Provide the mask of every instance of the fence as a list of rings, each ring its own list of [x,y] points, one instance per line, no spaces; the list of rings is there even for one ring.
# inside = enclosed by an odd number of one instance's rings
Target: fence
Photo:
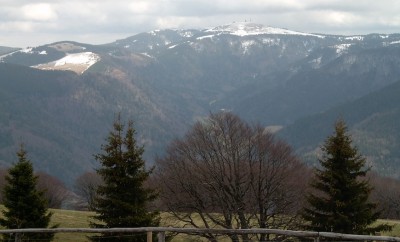
[[[0,234],[16,234],[15,238],[15,242],[21,242],[20,235],[23,233],[147,233],[147,242],[153,242],[153,233],[157,233],[157,238],[158,242],[165,242],[165,233],[169,232],[187,234],[200,234],[204,233],[229,235],[227,234],[269,234],[289,236],[291,237],[308,238],[312,239],[316,242],[319,242],[320,238],[349,240],[372,241],[387,241],[400,242],[400,238],[396,237],[382,236],[374,236],[362,235],[344,234],[328,232],[299,231],[271,229],[208,229],[186,228],[160,227],[143,227],[139,228],[116,228],[102,229],[80,228],[66,228],[44,229],[18,229],[0,230]]]

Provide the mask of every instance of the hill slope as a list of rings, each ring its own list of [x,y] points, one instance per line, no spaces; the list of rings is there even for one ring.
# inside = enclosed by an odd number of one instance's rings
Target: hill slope
[[[280,131],[279,135],[293,145],[298,152],[304,155],[308,161],[312,163],[316,162],[315,156],[318,151],[318,147],[322,144],[326,137],[333,132],[333,125],[336,120],[340,118],[345,120],[350,130],[355,144],[363,155],[367,157],[369,164],[373,166],[373,169],[382,174],[400,178],[400,172],[398,168],[400,163],[400,152],[398,148],[400,145],[400,125],[398,121],[400,118],[400,80],[378,91],[369,94],[351,102],[343,104],[319,114],[310,116],[297,121]]]
[[[264,125],[287,126],[299,119],[323,112],[340,104],[353,101],[397,81],[400,74],[400,34],[385,35],[375,34],[360,36],[336,36],[311,34],[264,26],[252,23],[235,23],[204,30],[160,30],[143,33],[105,45],[91,45],[69,41],[65,41],[11,52],[1,57],[0,72],[0,117],[0,159],[3,165],[10,164],[14,159],[19,142],[25,142],[37,169],[44,170],[61,178],[69,184],[82,172],[97,165],[91,156],[100,151],[100,146],[111,126],[115,114],[120,112],[125,119],[133,119],[139,134],[138,139],[146,148],[145,156],[150,165],[155,155],[162,155],[165,146],[175,137],[183,135],[190,125],[212,112],[222,110],[231,110],[249,121],[257,121]],[[300,143],[313,145],[312,136],[304,136]],[[371,128],[372,132],[364,132],[365,137],[372,137],[377,129]],[[378,119],[376,126],[383,120]]]
[[[90,73],[80,76],[71,72],[55,71],[44,71],[16,65],[0,63],[0,134],[2,138],[0,142],[0,161],[2,165],[7,166],[16,160],[15,154],[21,141],[25,144],[29,155],[37,169],[55,175],[69,184],[85,170],[89,170],[97,166],[92,155],[100,152],[100,147],[111,127],[115,115],[120,111],[124,119],[133,119],[139,134],[139,142],[146,145],[146,158],[150,160],[161,150],[160,145],[173,137],[165,130],[173,130],[170,121],[164,117],[163,113],[153,109],[153,103],[145,96],[131,95],[135,92],[141,93],[140,88],[131,83],[125,83],[107,76]],[[144,99],[141,103],[136,99]]]

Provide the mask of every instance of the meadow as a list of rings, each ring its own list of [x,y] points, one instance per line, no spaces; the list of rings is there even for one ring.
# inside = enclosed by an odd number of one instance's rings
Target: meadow
[[[53,213],[52,221],[52,225],[58,224],[60,228],[88,228],[90,219],[94,214],[93,212],[81,211],[66,210],[54,209],[50,209]],[[88,234],[74,233],[60,233],[55,235],[55,241],[69,241],[82,242],[89,241],[87,237]],[[382,235],[400,237],[400,221],[394,220],[379,220],[378,223],[387,223],[393,225],[393,230],[389,232],[382,233]],[[184,235],[176,236],[172,241],[173,242],[194,241],[193,240]],[[169,221],[167,225],[166,216],[162,215],[161,226],[169,226],[171,221]]]
[[[53,214],[51,222],[51,225],[57,225],[61,228],[89,228],[91,218],[94,214],[93,212],[83,211],[66,210],[56,209],[49,209]],[[55,237],[54,241],[61,242],[66,242],[70,241],[79,242],[85,242],[90,240],[86,237],[90,234],[76,233],[57,233]],[[392,231],[383,233],[381,235],[400,237],[400,221],[392,220],[380,220],[376,223],[386,223],[390,224],[394,226]],[[172,239],[172,242],[197,241],[205,241],[203,240],[198,240],[192,237],[185,235],[179,235]],[[171,226],[170,219],[167,220],[165,214],[162,214],[161,226]],[[175,223],[179,225],[179,223]]]

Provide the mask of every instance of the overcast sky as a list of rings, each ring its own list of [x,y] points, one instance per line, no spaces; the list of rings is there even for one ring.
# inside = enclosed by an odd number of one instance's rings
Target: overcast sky
[[[224,24],[246,20],[274,27],[279,27],[303,32],[314,33],[339,34],[400,33],[400,0],[249,0],[45,0],[41,1],[29,0],[0,0],[0,46],[13,46],[18,47],[35,46],[65,40],[72,40],[80,42],[95,44],[102,44],[128,37],[141,32],[167,28],[204,28],[218,26]]]

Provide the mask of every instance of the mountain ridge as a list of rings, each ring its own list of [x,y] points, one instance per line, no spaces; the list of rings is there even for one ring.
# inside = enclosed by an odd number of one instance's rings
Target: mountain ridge
[[[243,37],[243,36],[260,35],[298,35],[311,36],[321,38],[325,38],[325,35],[321,35],[299,32],[286,29],[267,26],[251,22],[235,22],[233,23],[219,26],[214,28],[208,29],[204,32],[215,32],[219,33],[235,35]]]
[[[92,45],[70,41],[62,41],[28,49],[14,50],[14,54],[2,56],[0,66],[0,98],[9,97],[8,101],[0,105],[0,135],[5,138],[0,144],[0,161],[5,166],[13,160],[13,151],[21,140],[26,139],[36,166],[62,178],[70,186],[78,173],[97,167],[92,155],[98,152],[115,114],[120,113],[124,117],[133,120],[138,131],[138,140],[146,149],[145,158],[151,163],[156,156],[162,156],[166,146],[174,138],[182,136],[195,121],[201,120],[211,112],[231,111],[252,122],[258,122],[265,126],[287,127],[306,117],[322,113],[345,103],[349,103],[397,82],[400,75],[400,34],[383,35],[378,34],[343,36],[304,34],[288,30],[282,33],[264,33],[270,28],[252,23],[237,23],[233,25],[201,30],[159,30],[142,33],[104,45]],[[43,66],[54,69],[57,62],[74,55],[81,56],[91,53],[99,58],[88,67],[89,58],[69,64],[75,66],[68,71],[34,69]],[[370,137],[375,135],[364,131],[363,135]],[[310,150],[300,148],[306,156]],[[26,95],[26,98],[14,98],[19,95]],[[382,158],[375,161],[383,164]],[[12,83],[21,89],[15,88]]]

